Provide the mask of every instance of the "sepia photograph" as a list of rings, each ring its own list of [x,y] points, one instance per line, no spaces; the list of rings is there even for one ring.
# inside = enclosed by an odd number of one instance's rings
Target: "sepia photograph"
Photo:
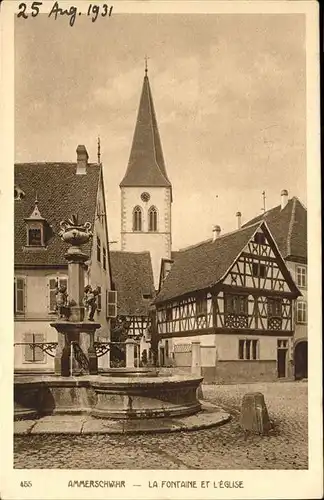
[[[17,2],[13,18],[13,158],[12,175],[13,247],[13,282],[12,347],[11,385],[13,457],[8,462],[19,479],[22,498],[34,498],[30,470],[65,471],[65,495],[47,498],[75,498],[86,490],[88,498],[137,498],[219,498],[249,495],[243,476],[232,471],[310,471],[310,429],[309,412],[320,408],[320,386],[313,390],[315,364],[321,350],[320,273],[320,193],[309,188],[320,184],[318,98],[319,66],[310,30],[317,18],[316,2],[262,2],[225,2],[140,2],[96,2]]]

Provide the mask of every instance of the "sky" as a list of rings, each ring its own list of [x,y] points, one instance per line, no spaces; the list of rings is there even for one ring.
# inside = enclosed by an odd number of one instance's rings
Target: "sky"
[[[109,18],[99,18],[95,24],[82,16],[70,27],[66,18],[55,20],[41,15],[29,22],[15,22],[15,162],[76,161],[76,145],[85,144],[92,162],[97,161],[97,136],[101,141],[101,159],[103,163],[108,217],[109,239],[119,241],[111,249],[118,250],[120,242],[120,182],[126,170],[144,75],[144,57],[148,55],[148,71],[168,175],[173,187],[172,222],[173,250],[210,238],[213,224],[220,225],[223,233],[234,230],[237,224],[235,214],[241,210],[243,223],[261,212],[263,206],[262,191],[266,191],[266,209],[279,205],[281,189],[288,189],[289,197],[298,196],[306,205],[306,119],[305,20],[303,14],[154,14],[114,14]]]

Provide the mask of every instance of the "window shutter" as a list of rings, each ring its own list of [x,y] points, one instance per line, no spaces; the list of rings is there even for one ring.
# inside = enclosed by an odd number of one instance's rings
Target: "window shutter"
[[[34,358],[33,355],[33,347],[30,345],[25,345],[25,361],[32,362]],[[31,333],[26,333],[24,339],[25,342],[33,343],[33,334]]]
[[[98,291],[99,293],[98,292],[97,306],[97,310],[101,312],[102,304],[101,287],[99,286],[97,286]]]
[[[107,317],[109,318],[113,318],[117,317],[117,291],[107,291]]]
[[[15,312],[20,313],[24,313],[25,311],[25,279],[23,278],[19,278],[17,277],[15,281]]]
[[[34,361],[36,362],[40,362],[44,361],[45,357],[45,353],[43,351],[40,347],[34,347]],[[35,343],[39,343],[44,342],[44,334],[34,334],[34,341]]]
[[[49,312],[54,313],[56,310],[56,297],[57,279],[55,278],[50,278],[48,283],[49,293],[49,302],[48,304]]]

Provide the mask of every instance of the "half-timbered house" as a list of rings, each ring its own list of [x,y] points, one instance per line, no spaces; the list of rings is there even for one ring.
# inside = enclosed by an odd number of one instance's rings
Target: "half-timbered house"
[[[295,304],[294,319],[294,354],[293,358],[295,379],[307,378],[308,355],[307,312],[307,209],[297,197],[288,198],[288,190],[281,190],[281,203],[243,225],[243,227],[265,220],[274,238],[292,276],[301,293]]]
[[[141,357],[145,349],[148,361],[151,356],[150,343],[150,338],[151,304],[154,298],[155,294],[153,273],[150,252],[145,252],[110,251],[113,287],[117,294],[117,315],[115,323],[124,325],[123,331],[127,338],[134,339],[139,348],[135,351],[136,357]]]
[[[212,239],[174,253],[174,262],[166,276],[161,279],[162,285],[155,301],[157,312],[156,330],[160,343],[160,358],[172,359],[176,367],[183,369],[189,368],[191,363],[191,341],[201,341],[201,353],[202,373],[206,381],[223,382],[267,380],[291,376],[291,359],[292,339],[294,331],[294,301],[300,294],[266,223],[262,221],[228,234],[220,235],[218,230]]]

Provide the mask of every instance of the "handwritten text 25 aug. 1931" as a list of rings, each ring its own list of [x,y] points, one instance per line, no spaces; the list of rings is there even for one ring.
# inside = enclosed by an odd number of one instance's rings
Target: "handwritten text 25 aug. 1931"
[[[113,9],[113,6],[109,6],[106,4],[96,5],[98,4],[89,4],[88,9],[84,12],[78,11],[77,6],[61,7],[57,1],[52,6],[48,16],[50,18],[56,19],[61,16],[65,16],[69,19],[69,23],[72,28],[78,16],[84,15],[90,18],[94,23],[99,17],[111,17]],[[38,1],[34,1],[32,2],[23,2],[19,4],[17,17],[22,19],[35,18],[40,14],[44,2]]]

